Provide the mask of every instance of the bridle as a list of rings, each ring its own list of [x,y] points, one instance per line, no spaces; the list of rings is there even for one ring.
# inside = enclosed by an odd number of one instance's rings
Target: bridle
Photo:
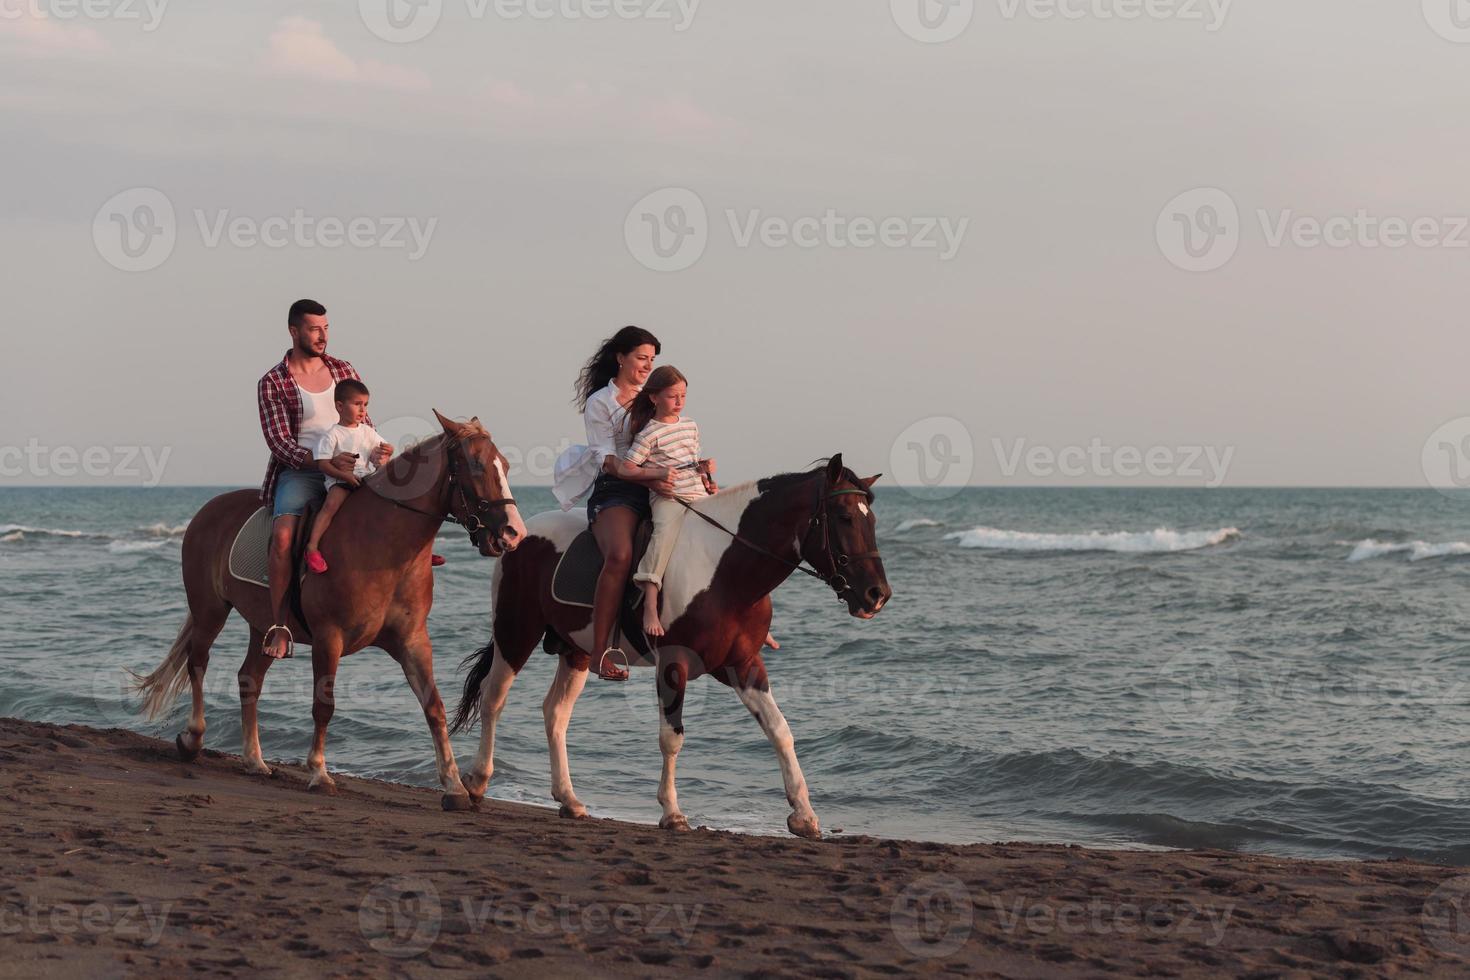
[[[481,534],[488,529],[482,518],[491,508],[498,506],[512,506],[517,503],[512,497],[485,499],[474,494],[473,488],[466,494],[464,482],[459,476],[459,465],[456,452],[463,445],[456,439],[445,441],[445,454],[448,471],[448,490],[451,498],[446,513],[435,513],[418,508],[386,495],[379,491],[373,482],[365,482],[379,497],[399,507],[435,520],[447,520],[462,527],[467,531],[471,544],[477,549],[481,548]],[[454,516],[453,507],[456,496],[464,519]],[[470,500],[475,500],[475,507],[471,507]]]
[[[802,572],[827,584],[834,592],[838,601],[847,602],[847,594],[853,588],[842,570],[848,568],[853,561],[876,560],[881,556],[877,550],[849,554],[837,551],[832,546],[831,523],[827,510],[827,501],[835,497],[851,494],[861,494],[871,503],[873,494],[866,489],[844,488],[823,492],[826,480],[818,489],[813,514],[798,547],[798,561],[793,562],[727,528],[717,520],[678,498],[684,507],[708,523],[730,535],[735,541],[794,570]],[[826,557],[831,570],[827,572],[802,564],[809,540],[820,529],[822,533],[822,552]]]

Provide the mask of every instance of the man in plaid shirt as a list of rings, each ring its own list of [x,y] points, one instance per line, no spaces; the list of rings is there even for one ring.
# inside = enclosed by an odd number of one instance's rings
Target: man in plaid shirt
[[[272,507],[274,517],[269,552],[269,573],[271,600],[277,623],[286,622],[284,606],[286,587],[291,573],[290,546],[297,522],[310,503],[319,505],[325,496],[324,476],[313,455],[321,434],[337,421],[334,393],[337,382],[348,379],[361,380],[349,362],[326,355],[329,326],[325,307],[312,300],[300,300],[292,305],[287,317],[292,346],[282,361],[262,377],[257,387],[260,424],[272,458],[260,493],[264,505]],[[265,639],[264,653],[277,660],[291,655],[288,631],[274,627]],[[394,448],[386,443],[375,452],[371,462],[382,466],[391,456]],[[356,461],[349,453],[332,460],[339,467],[350,470]]]

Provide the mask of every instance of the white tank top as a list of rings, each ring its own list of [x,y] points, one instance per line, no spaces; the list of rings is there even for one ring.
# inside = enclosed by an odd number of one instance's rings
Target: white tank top
[[[323,436],[340,420],[335,405],[335,383],[321,393],[310,392],[303,388],[297,384],[302,410],[302,416],[296,440],[300,446],[314,453]]]

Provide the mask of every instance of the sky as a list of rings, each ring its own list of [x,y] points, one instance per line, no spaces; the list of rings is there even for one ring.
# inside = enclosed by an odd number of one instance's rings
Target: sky
[[[900,482],[992,485],[1423,486],[1470,476],[1463,314],[1470,259],[1470,9],[1459,0],[1391,4],[1326,0],[741,0],[0,0],[0,304],[5,352],[0,395],[0,484],[257,484],[267,463],[254,403],[255,382],[286,350],[285,309],[301,296],[327,304],[333,354],[352,360],[373,390],[372,414],[391,439],[423,434],[432,410],[482,420],[516,464],[516,483],[548,484],[554,452],[583,438],[571,397],[577,370],[602,339],[629,322],[651,329],[690,382],[687,407],[726,484],[795,468],[838,451],[854,469]]]

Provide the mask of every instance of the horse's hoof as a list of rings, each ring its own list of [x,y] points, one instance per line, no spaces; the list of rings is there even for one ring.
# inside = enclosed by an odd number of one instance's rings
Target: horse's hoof
[[[276,772],[273,768],[263,763],[258,766],[254,765],[245,765],[244,770],[247,774],[266,777],[271,777],[275,776]]]
[[[196,760],[202,750],[203,744],[203,740],[201,736],[198,747],[190,748],[184,739],[183,732],[176,736],[176,748],[182,761],[188,762],[192,762]]]
[[[477,804],[484,797],[489,780],[472,780],[470,776],[466,774],[461,776],[461,783],[471,800]]]
[[[590,814],[585,807],[581,807],[574,809],[566,804],[562,804],[559,810],[559,816],[564,819],[570,819],[581,820],[590,819]]]
[[[466,794],[444,794],[441,799],[441,803],[443,810],[451,812],[461,812],[479,809],[478,802]]]
[[[334,781],[327,780],[310,783],[307,788],[308,792],[329,796],[333,796],[337,795],[337,787]]]
[[[659,823],[660,829],[686,832],[691,830],[690,824],[685,816],[681,814],[673,814],[662,818]]]
[[[787,823],[789,831],[796,836],[814,840],[821,839],[821,834],[818,821],[815,817],[808,819],[800,819],[793,814],[788,816]]]

